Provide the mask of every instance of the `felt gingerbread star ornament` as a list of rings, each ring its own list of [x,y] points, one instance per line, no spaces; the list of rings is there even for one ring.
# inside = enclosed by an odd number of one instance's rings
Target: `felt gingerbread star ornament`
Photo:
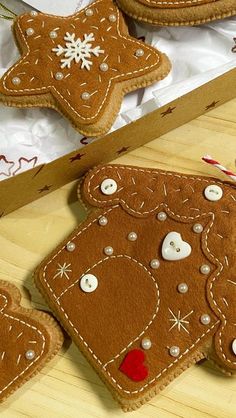
[[[109,130],[120,108],[124,94],[139,88],[147,86],[165,77],[170,69],[170,63],[166,56],[150,46],[130,36],[123,15],[112,0],[98,0],[74,15],[67,17],[61,17],[39,14],[35,11],[16,18],[13,28],[17,44],[22,54],[20,59],[3,77],[0,83],[0,101],[10,106],[25,107],[37,106],[54,108],[69,119],[78,131],[88,136],[95,136],[103,134]]]
[[[120,6],[127,14],[140,21],[148,22],[155,25],[162,26],[196,25],[219,19],[222,19],[236,14],[236,4],[235,0],[167,0],[117,0],[117,2]]]
[[[161,390],[186,369],[201,359],[208,358],[221,370],[228,375],[236,374],[236,253],[235,248],[236,226],[236,187],[234,183],[222,182],[216,179],[151,169],[117,165],[108,165],[95,168],[87,174],[78,193],[91,210],[87,218],[42,264],[36,274],[36,283],[52,309],[72,338],[104,381],[124,410],[136,409]]]

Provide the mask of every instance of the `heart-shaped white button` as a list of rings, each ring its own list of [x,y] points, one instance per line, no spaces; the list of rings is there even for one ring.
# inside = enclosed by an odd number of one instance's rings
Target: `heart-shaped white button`
[[[191,247],[187,242],[183,241],[180,233],[175,232],[172,232],[168,233],[163,242],[162,247],[162,256],[165,260],[174,261],[180,260],[185,258],[188,257],[191,253]]]

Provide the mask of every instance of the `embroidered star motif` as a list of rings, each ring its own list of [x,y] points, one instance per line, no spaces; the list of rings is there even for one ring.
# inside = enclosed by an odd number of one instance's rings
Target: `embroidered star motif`
[[[58,267],[56,271],[56,273],[53,278],[54,279],[58,277],[62,278],[65,277],[68,281],[69,279],[69,275],[67,274],[73,271],[70,269],[71,265],[69,262],[69,264],[65,263],[62,266],[59,262],[58,264]]]
[[[170,314],[171,312],[172,318],[169,319],[170,322],[173,322],[173,324],[169,330],[170,332],[173,328],[177,327],[178,331],[181,331],[182,328],[186,333],[190,334],[189,333],[189,332],[187,328],[186,328],[189,323],[190,322],[186,320],[193,312],[193,310],[183,317],[181,317],[181,313],[179,309],[178,312],[177,316],[173,313],[171,309],[169,309]]]
[[[27,14],[18,17],[14,22],[14,32],[22,54],[21,59],[11,68],[7,72],[0,81],[0,101],[4,102],[9,105],[19,105],[19,101],[22,107],[36,106],[45,107],[52,107],[69,119],[76,129],[86,136],[97,136],[106,133],[112,125],[120,108],[123,96],[128,92],[150,84],[166,76],[170,68],[170,64],[167,58],[153,47],[129,35],[125,21],[121,12],[112,0],[96,0],[92,4],[74,15],[67,17],[50,16],[39,13],[35,15]]]
[[[45,185],[44,187],[38,190],[39,193],[43,193],[44,192],[49,191],[52,186],[53,185]]]

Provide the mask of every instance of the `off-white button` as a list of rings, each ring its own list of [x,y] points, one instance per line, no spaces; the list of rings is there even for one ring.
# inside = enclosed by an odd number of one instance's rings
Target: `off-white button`
[[[236,339],[234,339],[232,343],[232,349],[235,356],[236,356]]]
[[[98,281],[97,277],[92,274],[85,274],[80,280],[80,286],[83,291],[87,293],[91,293],[91,292],[95,291],[98,286]]]
[[[102,183],[100,188],[101,188],[102,193],[106,195],[110,195],[114,194],[117,190],[117,186],[118,188],[116,181],[112,179],[105,179]]]
[[[211,185],[206,187],[204,193],[207,200],[212,201],[217,201],[221,199],[223,195],[223,190],[217,185]]]

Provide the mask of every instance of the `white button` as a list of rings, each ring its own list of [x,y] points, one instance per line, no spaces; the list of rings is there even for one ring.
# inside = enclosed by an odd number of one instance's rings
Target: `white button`
[[[91,293],[91,292],[95,291],[98,286],[98,281],[97,277],[92,274],[85,274],[80,280],[80,286],[83,291],[87,293]]]
[[[180,260],[185,258],[188,257],[191,253],[191,246],[186,242],[182,240],[181,234],[173,231],[168,234],[167,235],[164,240],[162,246],[162,256],[165,260],[174,261]]]
[[[235,356],[236,356],[236,339],[234,339],[232,343],[232,349]]]
[[[111,195],[115,193],[117,190],[117,186],[118,188],[116,181],[112,179],[105,179],[102,183],[100,187],[103,194],[107,195]]]
[[[217,201],[221,199],[223,195],[223,190],[217,185],[210,185],[205,188],[204,193],[207,200],[212,201]]]

